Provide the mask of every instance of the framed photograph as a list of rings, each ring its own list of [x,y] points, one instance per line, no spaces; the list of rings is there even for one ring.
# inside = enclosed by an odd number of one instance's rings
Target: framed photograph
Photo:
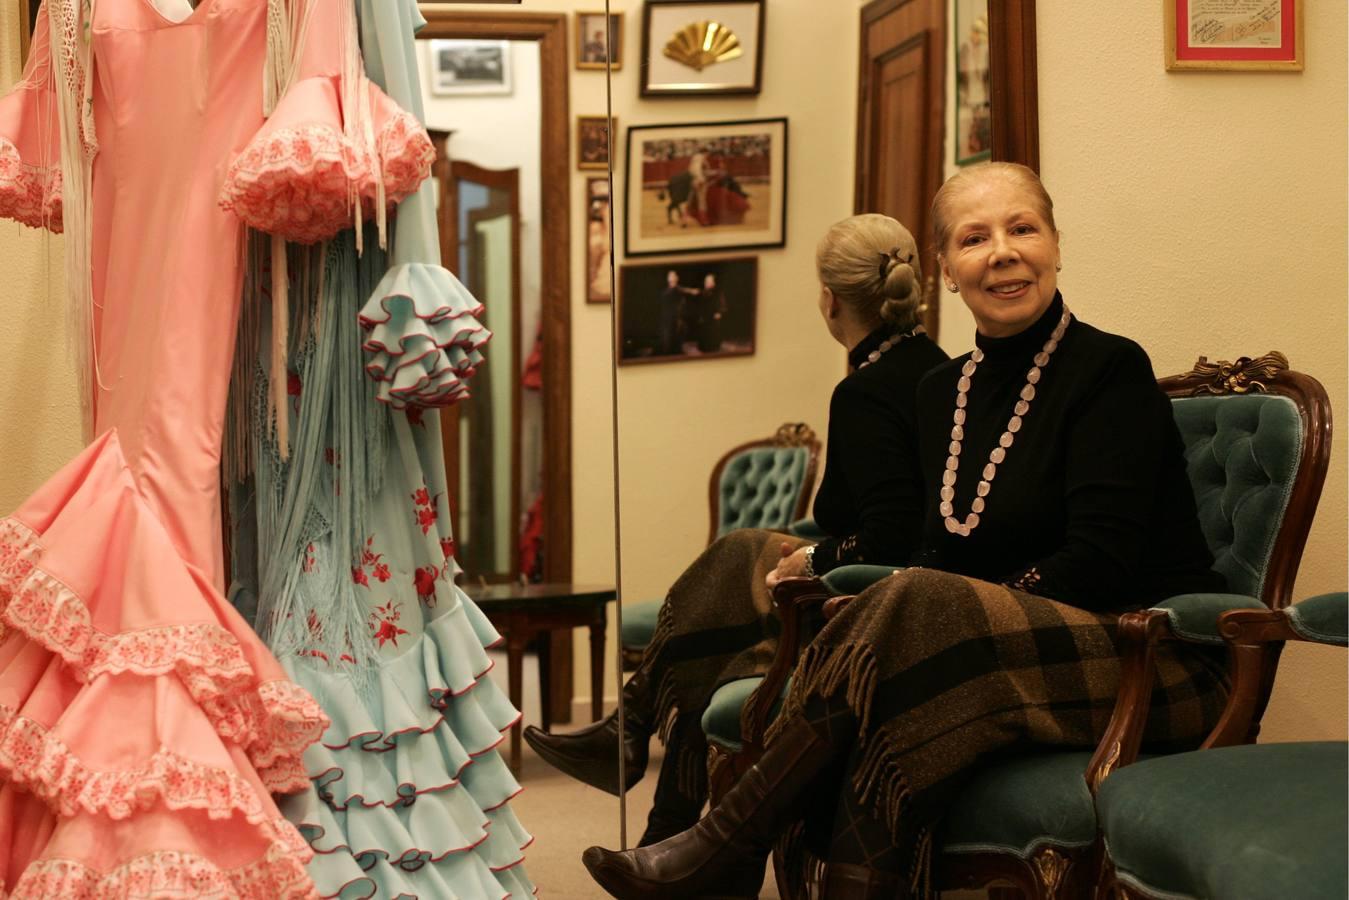
[[[582,170],[607,170],[609,163],[609,139],[610,133],[617,135],[617,118],[607,119],[603,116],[577,116],[577,125],[578,168]]]
[[[501,40],[435,39],[426,41],[431,58],[431,93],[442,96],[467,95],[503,95],[512,93],[510,41]]]
[[[1174,71],[1235,70],[1303,71],[1303,0],[1165,0],[1166,69]]]
[[[605,12],[576,12],[575,17],[576,47],[576,68],[582,70],[606,70],[606,54],[611,54],[612,69],[616,71],[622,68],[623,54],[623,12],[608,14],[608,42],[606,48]]]
[[[780,247],[785,245],[788,124],[786,117],[745,121],[632,127],[628,129],[624,209],[626,256],[707,252],[721,250]]]
[[[956,76],[954,157],[957,165],[967,165],[991,158],[992,131],[991,127],[988,0],[955,0],[954,19]]]
[[[761,90],[765,0],[647,0],[643,7],[640,92],[643,97],[675,96],[695,94],[730,95],[756,95]]]
[[[755,315],[757,292],[757,258],[753,257],[622,265],[619,278],[618,339],[617,357],[619,365],[752,355],[755,348]]]
[[[586,302],[591,303],[608,303],[612,301],[610,232],[611,212],[609,181],[607,177],[588,177],[586,181],[586,193],[587,199],[585,232],[587,253],[586,264]]]

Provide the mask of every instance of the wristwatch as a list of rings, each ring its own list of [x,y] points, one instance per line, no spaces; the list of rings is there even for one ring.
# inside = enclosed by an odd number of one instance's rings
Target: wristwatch
[[[813,564],[813,557],[818,545],[811,545],[805,548],[805,564],[804,569],[805,575],[812,578],[816,577]]]

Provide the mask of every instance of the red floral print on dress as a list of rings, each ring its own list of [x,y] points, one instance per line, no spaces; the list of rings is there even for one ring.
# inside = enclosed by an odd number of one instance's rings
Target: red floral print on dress
[[[414,515],[414,522],[421,528],[422,534],[427,535],[438,519],[437,505],[440,494],[432,497],[427,488],[423,486],[415,491],[411,496],[415,504]]]
[[[373,636],[381,648],[387,642],[392,642],[396,648],[399,635],[409,634],[407,630],[400,627],[396,624],[401,617],[401,603],[391,601],[377,608],[369,615],[369,622]]]
[[[436,606],[435,582],[440,572],[434,567],[419,567],[414,574],[414,586],[420,600],[429,607]]]
[[[352,568],[352,578],[354,583],[367,587],[369,587],[369,580],[363,568],[357,566]]]
[[[311,542],[306,545],[304,558],[302,564],[302,572],[306,574],[313,574],[317,569],[317,561],[315,555],[315,545]]]
[[[423,415],[424,411],[422,407],[413,405],[407,407],[406,412],[407,419],[410,425],[417,427],[424,427]]]

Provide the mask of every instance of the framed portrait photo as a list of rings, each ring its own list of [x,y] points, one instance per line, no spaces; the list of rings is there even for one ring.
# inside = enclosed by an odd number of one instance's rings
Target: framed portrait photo
[[[448,39],[435,39],[426,41],[430,55],[431,93],[440,96],[473,95],[503,95],[512,93],[510,41],[499,40]]]
[[[606,70],[606,57],[610,57],[613,71],[621,70],[623,59],[623,13],[608,13],[607,45],[606,40],[606,15],[603,11],[593,12],[577,12],[575,16],[576,68],[580,70]]]
[[[642,97],[685,96],[693,94],[728,95],[753,95],[761,92],[765,0],[647,0],[643,7],[640,92]]]
[[[1278,71],[1303,71],[1303,0],[1165,0],[1166,69],[1173,71],[1255,70]]]
[[[743,121],[630,127],[627,136],[624,219],[625,255],[632,257],[661,254],[697,253],[721,250],[781,247],[785,245],[788,126],[786,117]]]
[[[758,270],[756,257],[628,264],[621,267],[619,279],[618,344],[616,355],[619,365],[680,361],[750,355],[754,354]]]
[[[954,17],[956,73],[954,106],[955,112],[955,137],[954,156],[957,165],[967,165],[991,158],[992,135],[990,107],[991,88],[989,50],[988,0],[955,0]]]
[[[577,116],[577,136],[578,170],[607,170],[609,163],[610,134],[617,134],[617,117],[610,119],[603,116]]]
[[[587,177],[586,182],[586,220],[585,224],[586,246],[586,303],[608,303],[612,301],[610,233],[611,209],[609,182],[608,177]]]

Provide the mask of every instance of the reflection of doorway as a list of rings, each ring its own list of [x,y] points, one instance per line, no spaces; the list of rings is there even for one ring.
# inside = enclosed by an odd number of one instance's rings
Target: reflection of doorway
[[[937,337],[940,294],[934,289],[936,265],[930,242],[929,202],[943,181],[943,149],[945,130],[945,68],[946,0],[875,0],[862,9],[862,23],[855,212],[881,212],[900,220],[914,235],[923,251],[924,292],[928,305],[925,324],[934,341]]]

